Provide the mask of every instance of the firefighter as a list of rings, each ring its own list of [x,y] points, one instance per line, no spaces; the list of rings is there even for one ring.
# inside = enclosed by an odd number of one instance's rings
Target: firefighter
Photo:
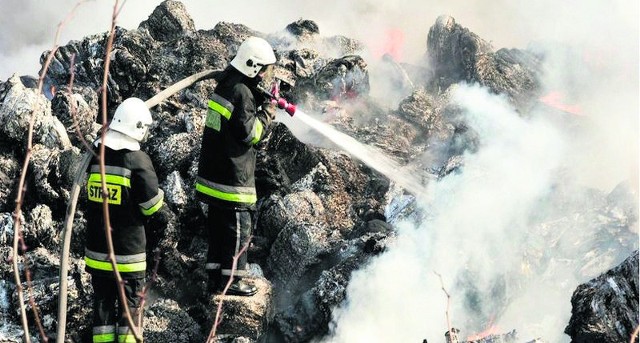
[[[140,303],[140,293],[143,289],[146,266],[147,238],[156,242],[160,239],[170,220],[172,214],[163,201],[164,193],[158,186],[158,179],[149,156],[140,150],[140,143],[146,139],[152,119],[151,114],[143,101],[137,98],[128,98],[118,106],[104,138],[105,151],[104,160],[106,187],[105,197],[107,197],[110,228],[117,269],[124,281],[123,287],[127,302],[133,321],[137,323]],[[87,193],[88,197],[87,214],[87,233],[85,251],[86,270],[91,276],[94,293],[93,306],[93,342],[135,342],[135,338],[124,314],[112,265],[108,257],[108,249],[103,211],[103,195],[99,156],[101,138],[94,143],[96,155],[88,167]]]
[[[206,204],[207,211],[205,224],[209,243],[206,265],[208,276],[207,290],[211,294],[220,293],[231,278],[232,282],[226,294],[242,296],[251,296],[257,292],[257,288],[243,277],[247,275],[246,267],[247,259],[246,249],[238,256],[236,270],[232,272],[233,259],[248,243],[252,226],[252,217],[257,199],[254,174],[256,163],[256,146],[264,137],[275,115],[275,106],[258,91],[257,87],[261,80],[271,73],[276,59],[273,49],[266,40],[256,37],[248,37],[239,47],[236,55],[218,79],[218,83],[208,102],[208,110],[202,140],[197,179],[195,187],[198,198]]]

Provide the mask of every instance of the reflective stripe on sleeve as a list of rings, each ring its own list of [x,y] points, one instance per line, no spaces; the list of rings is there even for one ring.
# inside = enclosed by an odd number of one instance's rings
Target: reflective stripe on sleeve
[[[235,107],[231,103],[217,94],[214,94],[210,97],[213,99],[208,101],[208,108],[215,111],[224,117],[229,120]]]
[[[254,145],[259,142],[262,137],[263,132],[264,128],[261,121],[256,118],[253,125],[252,129],[250,133],[243,141],[247,144]]]
[[[139,205],[143,214],[146,216],[150,216],[156,212],[161,208],[163,204],[164,192],[160,188],[158,194],[151,199],[147,201],[140,204]]]

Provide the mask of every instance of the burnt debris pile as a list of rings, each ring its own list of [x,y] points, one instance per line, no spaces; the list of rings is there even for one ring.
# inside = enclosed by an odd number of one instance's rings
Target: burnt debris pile
[[[362,42],[343,36],[324,37],[315,21],[301,19],[274,33],[261,33],[241,24],[219,22],[210,30],[198,30],[181,2],[166,0],[136,29],[116,28],[107,88],[109,112],[126,97],[135,96],[145,100],[185,77],[209,69],[224,69],[243,39],[253,34],[265,38],[276,48],[283,95],[310,113],[321,113],[323,121],[407,165],[427,154],[438,157],[412,167],[440,178],[464,167],[464,152],[474,152],[482,142],[461,117],[459,108],[450,102],[451,90],[461,83],[477,83],[504,97],[523,115],[539,103],[542,54],[518,49],[497,49],[447,16],[439,17],[428,33],[424,64],[409,65],[385,56],[389,78],[404,94],[391,109],[371,97],[370,73]],[[226,299],[218,338],[235,342],[271,340],[302,343],[327,334],[333,309],[344,301],[352,272],[360,269],[392,244],[397,233],[390,216],[411,216],[411,201],[403,210],[389,211],[399,195],[409,195],[390,180],[340,150],[302,143],[286,125],[278,123],[260,148],[257,174],[258,206],[253,242],[249,251],[250,271],[261,291],[250,299]],[[61,231],[70,189],[83,151],[97,136],[101,122],[100,97],[107,32],[68,43],[56,51],[45,79],[45,94],[39,94],[32,78],[14,76],[0,83],[0,255],[5,261],[12,255],[13,217],[17,188],[25,152],[30,117],[34,119],[34,133],[23,208],[23,230],[27,251],[19,257],[21,272],[30,269],[35,300],[46,332],[55,337]],[[151,109],[154,119],[150,138],[142,145],[154,161],[167,203],[178,219],[159,265],[158,279],[147,296],[144,335],[149,342],[204,342],[209,333],[219,299],[205,296],[206,275],[204,267],[207,244],[202,209],[193,192],[207,100],[217,81],[210,79],[195,83]],[[530,234],[534,243],[527,252],[531,268],[544,269],[568,257],[546,253],[542,247],[556,235],[572,235],[583,226],[597,227],[598,236],[575,235],[575,243],[600,247],[585,251],[580,262],[591,279],[622,260],[638,247],[633,230],[637,230],[637,196],[622,186],[609,194],[588,190],[601,206],[532,226]],[[624,264],[579,287],[571,300],[574,312],[566,331],[576,342],[618,341],[630,335],[638,321],[638,260],[636,251]],[[81,195],[74,226],[69,279],[67,340],[80,343],[89,332],[92,287],[84,270],[84,195]],[[19,313],[11,263],[2,263],[0,321],[7,341],[20,341]],[[500,341],[508,342],[515,333],[504,333]],[[535,236],[547,239],[536,246]]]

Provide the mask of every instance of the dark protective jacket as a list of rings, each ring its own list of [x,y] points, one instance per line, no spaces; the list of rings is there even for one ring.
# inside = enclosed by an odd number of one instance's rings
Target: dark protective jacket
[[[141,151],[115,150],[105,147],[105,174],[112,239],[118,270],[123,278],[135,278],[144,277],[146,269],[146,250],[147,240],[144,224],[163,207],[164,192],[158,187],[158,180],[149,156]],[[89,273],[102,276],[113,276],[113,269],[107,255],[108,251],[104,225],[102,187],[99,161],[95,156],[88,167],[87,194],[88,198],[87,213],[87,234],[85,252],[86,269]]]
[[[218,84],[208,103],[208,111],[202,138],[200,157],[198,169],[198,177],[196,181],[196,192],[201,200],[220,207],[243,209],[254,207],[257,200],[254,175],[256,160],[256,151],[255,146],[264,136],[269,124],[265,114],[262,110],[258,111],[258,104],[262,104],[265,99],[255,88],[255,80],[248,78],[232,67],[228,67],[219,79]]]

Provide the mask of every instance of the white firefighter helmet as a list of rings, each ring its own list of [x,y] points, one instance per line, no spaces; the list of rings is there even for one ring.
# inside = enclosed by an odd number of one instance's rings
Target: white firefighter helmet
[[[108,129],[119,132],[139,142],[143,141],[148,133],[148,129],[152,122],[152,117],[148,108],[142,100],[138,98],[132,97],[124,100],[117,108]]]
[[[254,78],[260,71],[263,67],[275,63],[276,59],[273,49],[269,43],[264,39],[257,37],[249,37],[241,44],[235,56],[230,63],[234,67],[243,74],[250,78]]]

